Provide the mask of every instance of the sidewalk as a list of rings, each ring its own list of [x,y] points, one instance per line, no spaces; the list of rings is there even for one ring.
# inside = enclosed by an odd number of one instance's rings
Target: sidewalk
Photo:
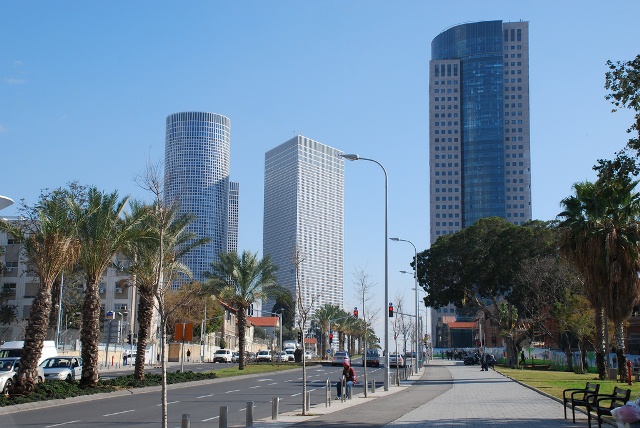
[[[361,428],[365,427],[406,428],[444,427],[505,428],[537,427],[554,428],[586,427],[586,415],[577,412],[575,426],[570,419],[565,420],[561,403],[509,379],[494,371],[482,372],[478,366],[464,366],[462,362],[435,360],[425,368],[421,375],[413,376],[400,387],[392,387],[387,393],[380,388],[367,398],[361,393],[349,402],[343,403],[334,401],[328,410],[323,404],[312,407],[310,413],[317,416],[304,418],[293,414],[280,416],[278,421],[261,421],[254,426],[261,427],[290,426],[298,428],[312,428],[329,426]]]

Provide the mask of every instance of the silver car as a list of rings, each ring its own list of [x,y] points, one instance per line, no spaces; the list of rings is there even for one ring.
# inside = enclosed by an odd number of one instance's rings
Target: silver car
[[[6,395],[14,385],[20,364],[20,358],[0,358],[0,391]],[[44,382],[45,376],[42,368],[38,366],[37,371],[37,382]]]
[[[75,380],[79,380],[81,376],[83,363],[81,357],[52,357],[44,360],[39,366],[44,370],[44,376],[47,381],[56,380],[64,380],[68,381]]]

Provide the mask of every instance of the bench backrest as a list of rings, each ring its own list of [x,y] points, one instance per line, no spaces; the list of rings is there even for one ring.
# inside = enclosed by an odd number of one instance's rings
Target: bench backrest
[[[615,395],[617,399],[618,398],[625,401],[629,401],[631,393],[631,389],[626,389],[617,387],[614,387],[613,395]]]
[[[600,384],[592,383],[587,381],[585,389],[587,393],[598,393],[599,391]]]

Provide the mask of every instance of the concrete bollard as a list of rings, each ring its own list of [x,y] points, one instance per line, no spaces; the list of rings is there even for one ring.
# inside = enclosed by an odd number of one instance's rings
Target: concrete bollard
[[[228,422],[228,407],[226,406],[220,406],[220,407],[219,428],[227,428]]]
[[[325,392],[325,407],[330,407],[331,405],[331,384],[329,378],[326,379]]]
[[[190,420],[191,414],[182,414],[182,419],[181,428],[190,428],[191,426]]]
[[[308,390],[306,393],[306,405],[305,407],[307,412],[310,411],[310,393]]]
[[[252,427],[253,425],[253,417],[254,403],[253,401],[249,401],[247,402],[246,411],[246,427]]]
[[[278,420],[279,410],[279,397],[273,397],[272,400],[272,420]]]

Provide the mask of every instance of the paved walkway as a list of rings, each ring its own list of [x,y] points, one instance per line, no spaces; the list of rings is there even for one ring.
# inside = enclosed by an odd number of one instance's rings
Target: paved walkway
[[[576,412],[577,423],[573,425],[569,412],[569,419],[565,421],[561,403],[515,382],[494,371],[482,372],[478,366],[465,366],[460,362],[435,360],[420,374],[403,383],[402,387],[393,387],[386,393],[380,387],[375,394],[369,394],[369,398],[364,398],[362,393],[345,403],[335,402],[327,409],[324,404],[312,407],[311,412],[316,417],[304,418],[298,415],[281,415],[278,421],[261,421],[255,426],[292,426],[296,428],[312,428],[332,426],[346,428],[382,427],[387,428],[463,427],[484,428],[503,428],[539,427],[552,428],[587,427],[586,415]]]

